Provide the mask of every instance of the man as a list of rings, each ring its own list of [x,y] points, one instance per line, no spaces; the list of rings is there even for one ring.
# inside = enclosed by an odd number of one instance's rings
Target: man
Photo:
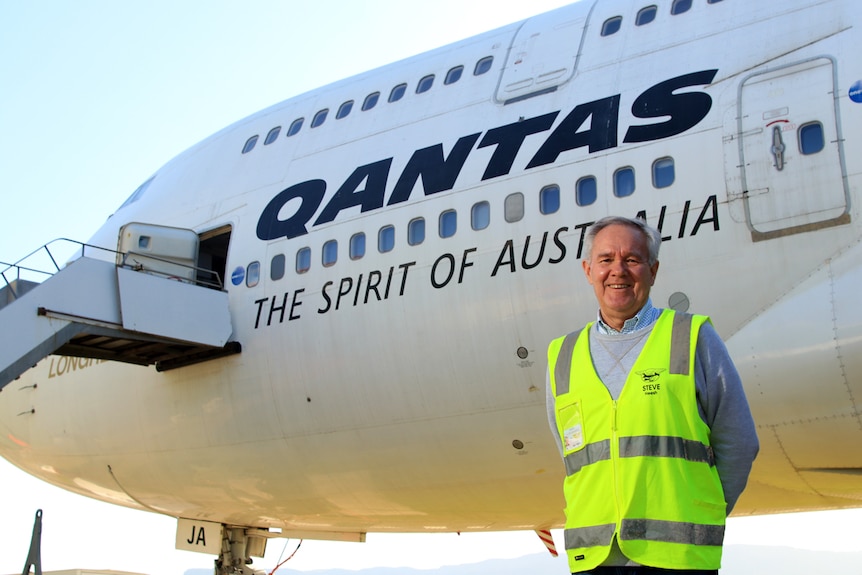
[[[657,276],[660,233],[641,220],[607,216],[587,231],[583,269],[599,303],[598,319],[580,331],[554,340],[548,348],[548,409],[550,422],[565,462],[566,548],[571,572],[616,575],[638,575],[664,572],[717,574],[720,564],[725,520],[743,489],[759,446],[754,425],[738,373],[708,318],[654,308],[648,296]]]

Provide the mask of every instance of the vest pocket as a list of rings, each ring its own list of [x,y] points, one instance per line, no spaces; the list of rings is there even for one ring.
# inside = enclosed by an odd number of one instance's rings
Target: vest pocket
[[[583,421],[581,403],[576,401],[576,402],[559,407],[557,416],[561,427],[561,435],[564,455],[572,453],[581,449],[585,446],[585,434],[583,426]]]

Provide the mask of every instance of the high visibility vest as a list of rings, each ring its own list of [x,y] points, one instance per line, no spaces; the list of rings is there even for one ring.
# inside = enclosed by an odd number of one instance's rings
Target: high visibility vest
[[[615,536],[622,552],[631,560],[647,566],[668,569],[713,570],[720,567],[726,512],[726,503],[710,445],[710,430],[698,413],[694,372],[694,359],[699,329],[709,318],[664,310],[655,324],[616,401],[594,371],[589,346],[589,325],[580,332],[556,339],[550,344],[548,354],[551,388],[555,398],[557,430],[562,441],[566,471],[564,490],[566,502],[565,546],[572,573],[595,568],[608,558]]]

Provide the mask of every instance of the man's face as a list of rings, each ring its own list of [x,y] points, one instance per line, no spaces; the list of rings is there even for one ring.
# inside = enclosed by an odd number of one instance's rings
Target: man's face
[[[645,304],[655,280],[658,268],[658,261],[650,267],[647,240],[639,229],[627,225],[613,224],[601,230],[595,237],[589,257],[582,262],[587,279],[594,288],[603,320],[610,326],[619,330],[625,321],[633,317]]]

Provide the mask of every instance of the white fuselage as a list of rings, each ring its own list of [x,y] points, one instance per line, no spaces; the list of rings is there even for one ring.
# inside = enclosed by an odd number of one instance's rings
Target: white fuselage
[[[0,454],[31,474],[87,496],[176,516],[323,536],[377,532],[537,529],[562,525],[562,468],[544,410],[547,342],[596,318],[596,300],[580,269],[583,232],[605,214],[643,215],[665,235],[653,303],[710,315],[738,365],[758,428],[761,451],[737,514],[858,506],[862,495],[862,313],[855,296],[862,265],[859,217],[862,111],[852,88],[862,77],[857,55],[862,5],[852,1],[695,2],[691,12],[673,17],[663,3],[654,22],[637,27],[631,2],[603,1],[576,4],[335,84],[269,108],[212,136],[159,169],[144,192],[116,212],[89,242],[115,250],[121,225],[142,222],[206,232],[231,229],[224,269],[234,333],[243,353],[171,371],[50,355],[0,394]],[[407,229],[416,218],[425,218],[424,240],[411,246]],[[819,125],[823,145],[813,153],[801,131]],[[377,238],[389,225],[395,229],[393,249],[381,253]],[[473,209],[487,201],[488,226],[471,225]],[[542,189],[559,188],[559,208],[541,204]],[[622,14],[621,31],[602,37],[603,22]],[[439,233],[441,215],[453,210],[455,234]],[[595,177],[596,197],[575,194],[585,177]],[[365,254],[351,258],[351,237],[364,233]],[[337,259],[323,266],[324,243],[335,240]],[[388,103],[389,90],[403,82],[408,86],[402,100]],[[308,271],[296,271],[302,248],[311,248]],[[476,62],[493,56],[490,71],[474,76]],[[447,71],[464,65],[460,80],[444,85]],[[379,90],[377,106],[361,111],[364,98]],[[433,73],[433,87],[417,94],[419,80]],[[329,108],[325,123],[309,127],[316,112]],[[337,120],[339,105],[352,100],[352,112]],[[298,134],[284,135],[297,118],[305,118]],[[263,140],[278,125],[283,129],[271,144]],[[246,154],[242,148],[254,134],[260,139]],[[618,187],[632,173],[634,190]]]

